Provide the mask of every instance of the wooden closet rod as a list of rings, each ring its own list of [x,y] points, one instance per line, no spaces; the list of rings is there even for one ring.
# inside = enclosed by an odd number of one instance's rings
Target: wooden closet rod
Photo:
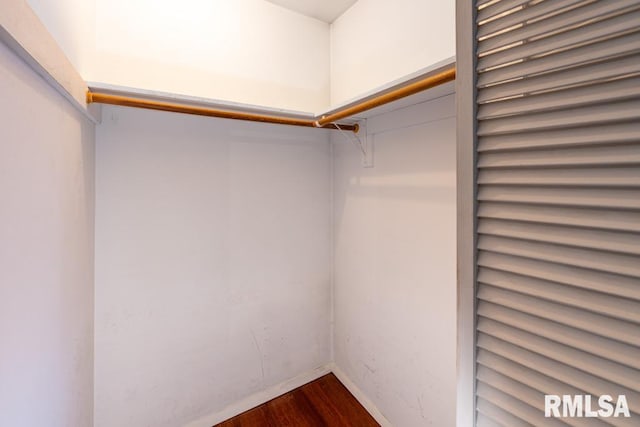
[[[115,95],[91,91],[87,91],[87,103],[98,103],[132,107],[189,114],[238,120],[251,121],[308,127],[319,127],[336,129],[334,125],[329,125],[317,126],[315,120],[311,119],[300,119],[281,116],[275,116],[235,111],[204,107],[192,106],[192,105],[152,100],[139,97],[134,97]],[[358,125],[339,124],[341,129],[356,132],[358,129]]]
[[[98,103],[174,112],[196,115],[250,121],[308,127],[336,129],[358,133],[359,128],[358,124],[338,124],[337,121],[434,87],[448,82],[455,79],[455,65],[451,67],[439,73],[390,91],[354,105],[340,109],[330,114],[310,119],[306,119],[244,112],[196,106],[192,105],[152,100],[139,97],[133,97],[109,94],[96,91],[88,91],[86,98],[87,103]]]
[[[327,115],[322,115],[317,121],[317,126],[320,127],[374,108],[409,96],[440,85],[455,80],[456,74],[455,64],[436,74],[429,76],[417,81],[390,91],[352,106],[344,108]]]

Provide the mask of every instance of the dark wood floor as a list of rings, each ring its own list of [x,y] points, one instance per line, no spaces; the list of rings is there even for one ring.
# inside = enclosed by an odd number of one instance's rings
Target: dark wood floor
[[[329,374],[233,418],[213,427],[283,427],[287,426],[298,427],[379,427],[379,425],[346,388],[339,381],[333,374]]]

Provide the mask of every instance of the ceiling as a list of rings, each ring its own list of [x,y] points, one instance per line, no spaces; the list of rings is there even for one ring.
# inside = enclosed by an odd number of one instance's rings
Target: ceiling
[[[266,0],[272,3],[276,4],[288,9],[323,21],[328,23],[332,22],[354,4],[358,0]]]

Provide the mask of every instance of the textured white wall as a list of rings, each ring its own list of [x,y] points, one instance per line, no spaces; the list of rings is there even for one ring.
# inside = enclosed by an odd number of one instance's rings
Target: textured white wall
[[[31,5],[87,81],[98,82],[287,109],[313,112],[326,109],[329,103],[329,24],[307,17],[262,0],[239,0],[227,1],[193,0],[185,2],[147,0],[64,0],[60,3],[48,0],[28,0]]]
[[[0,425],[27,427],[84,427],[93,425],[93,203],[94,126],[0,42],[0,252]]]
[[[96,202],[96,427],[178,426],[215,413],[235,402],[330,361],[329,307],[330,303],[330,157],[327,131],[241,122],[114,107],[108,107],[97,133]]]
[[[263,0],[243,0],[227,1],[193,0],[186,3],[150,0],[27,0],[86,80],[90,81],[316,113],[340,104],[380,86],[455,55],[455,2],[448,0],[360,0],[330,25],[288,10]]]
[[[330,101],[333,106],[338,105],[385,84],[421,69],[455,56],[455,0],[360,0],[331,24],[331,59],[330,63],[331,93]]]
[[[367,127],[374,133],[375,167],[370,169],[361,168],[359,151],[336,135],[334,140],[335,304],[334,348],[336,364],[377,407],[393,425],[402,427],[451,426],[455,424],[456,360],[456,181],[454,95],[370,118]]]
[[[86,80],[92,68],[93,56],[95,52],[96,16],[95,9],[97,0],[24,0],[31,7],[81,76]]]

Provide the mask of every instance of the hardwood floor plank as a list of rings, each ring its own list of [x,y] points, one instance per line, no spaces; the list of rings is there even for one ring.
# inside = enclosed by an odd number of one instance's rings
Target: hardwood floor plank
[[[286,427],[322,427],[324,424],[322,419],[313,406],[298,389],[292,392],[287,394],[268,403],[267,407],[272,419],[276,425]]]
[[[331,373],[246,412],[221,423],[213,427],[381,427],[337,378]]]
[[[247,426],[266,427],[277,427],[277,425],[269,421],[269,414],[266,406],[262,405],[237,416],[217,425],[220,427],[243,427]]]
[[[375,427],[379,425],[365,409],[336,377],[334,374],[329,374],[313,382],[302,388],[302,392],[309,396],[317,410],[322,413],[327,422],[332,422],[331,426],[346,426]]]

